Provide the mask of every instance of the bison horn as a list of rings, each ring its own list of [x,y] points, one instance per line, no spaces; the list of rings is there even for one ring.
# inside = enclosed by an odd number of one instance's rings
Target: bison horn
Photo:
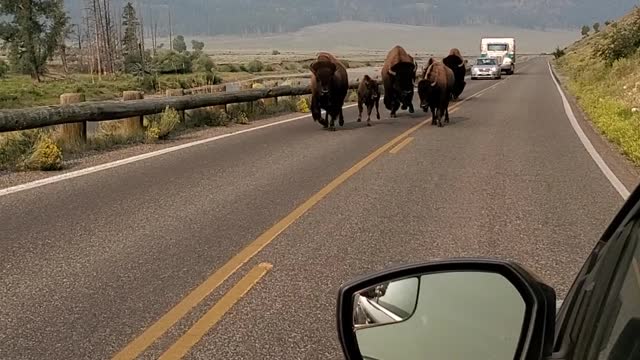
[[[395,76],[397,75],[396,72],[389,69],[388,72],[390,75]]]
[[[436,87],[437,81],[435,81],[431,83],[430,86],[434,87],[435,85]]]

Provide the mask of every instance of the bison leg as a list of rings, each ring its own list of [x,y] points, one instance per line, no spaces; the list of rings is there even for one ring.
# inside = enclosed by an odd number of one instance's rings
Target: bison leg
[[[341,127],[344,126],[344,117],[342,108],[340,108],[339,119],[339,124]]]
[[[311,101],[311,105],[310,108],[314,122],[318,121],[322,122],[321,110],[316,98],[312,97]]]
[[[438,127],[443,127],[442,119],[443,115],[443,111],[440,107],[437,111],[437,121]]]
[[[335,116],[332,115],[330,121],[329,125],[329,129],[330,131],[334,131],[336,130],[335,125]]]
[[[375,102],[375,106],[377,115],[377,119],[380,120],[379,104],[379,100],[376,100]]]
[[[325,118],[320,121],[324,128],[327,128],[329,125],[328,118],[329,120],[329,115],[327,111],[325,111]]]
[[[436,109],[435,107],[431,107],[432,119],[431,123],[432,125],[436,125],[437,123],[437,116]]]
[[[410,102],[408,106],[409,110],[409,113],[414,113],[414,107],[412,102]]]
[[[359,100],[358,103],[358,109],[359,113],[358,117],[357,122],[361,122],[361,117],[363,110],[363,105],[362,101]]]
[[[400,104],[398,102],[394,102],[391,112],[390,117],[392,118],[396,118],[397,116],[396,111],[400,108]]]
[[[371,126],[371,115],[373,108],[373,106],[375,105],[371,104],[367,106],[367,126]]]
[[[446,109],[445,107],[445,123],[449,123],[450,122],[448,110],[448,106]]]

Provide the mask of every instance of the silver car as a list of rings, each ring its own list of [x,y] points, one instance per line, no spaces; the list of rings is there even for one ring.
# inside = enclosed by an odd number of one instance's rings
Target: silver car
[[[502,71],[496,58],[492,57],[486,58],[477,58],[476,63],[472,66],[471,73],[471,79],[473,80],[481,78],[501,79],[501,75]]]

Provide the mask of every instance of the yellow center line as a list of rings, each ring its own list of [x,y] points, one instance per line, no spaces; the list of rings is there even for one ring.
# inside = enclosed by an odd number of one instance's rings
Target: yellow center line
[[[389,151],[389,153],[394,154],[398,153],[401,149],[408,145],[408,144],[414,140],[414,138],[412,137],[408,137],[405,139],[400,143]]]
[[[395,145],[409,135],[432,121],[427,118],[382,146],[357,163],[352,167],[340,175],[278,222],[262,234],[212,274],[201,284],[188,294],[182,300],[114,356],[113,360],[131,360],[136,358],[176,323],[197,305],[236,271],[276,238],[281,233],[328,194],[367,165],[386,152]],[[449,111],[451,113],[461,106],[466,101],[503,83],[499,82],[457,102]]]
[[[231,289],[203,316],[182,336],[165,352],[157,359],[161,360],[173,360],[180,359],[187,354],[218,321],[262,278],[273,266],[268,263],[261,263],[255,267],[246,275]]]

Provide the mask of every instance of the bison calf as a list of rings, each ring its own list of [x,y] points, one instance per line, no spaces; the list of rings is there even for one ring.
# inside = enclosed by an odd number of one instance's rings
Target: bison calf
[[[364,104],[367,108],[367,126],[371,126],[370,118],[374,105],[376,110],[378,120],[380,119],[379,106],[380,95],[379,86],[376,80],[372,79],[368,75],[364,75],[364,76],[359,85],[358,90],[358,107],[359,113],[357,122],[361,122],[361,118]]]

